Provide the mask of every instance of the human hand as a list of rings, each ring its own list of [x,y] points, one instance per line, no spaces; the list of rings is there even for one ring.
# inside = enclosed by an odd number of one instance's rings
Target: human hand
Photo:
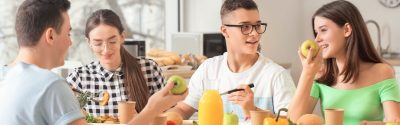
[[[298,52],[299,57],[301,61],[303,69],[302,72],[305,73],[309,75],[315,76],[317,73],[322,67],[323,60],[322,55],[322,50],[320,49],[316,50],[312,48],[310,48],[310,50],[307,55],[310,55],[306,57],[302,55],[300,49]],[[314,53],[314,51],[318,51],[316,56],[314,57],[312,57],[312,53]]]
[[[254,110],[256,108],[254,104],[254,95],[252,91],[249,86],[245,84],[241,84],[238,88],[239,89],[244,89],[244,91],[239,91],[233,92],[229,94],[228,95],[228,100],[232,102],[233,104],[237,104],[241,106],[246,116],[250,116],[250,110]]]
[[[149,99],[146,107],[151,110],[157,112],[161,113],[168,109],[177,104],[177,102],[184,100],[188,94],[188,90],[186,90],[183,94],[179,95],[175,95],[169,92],[174,87],[174,83],[172,82],[170,82],[166,84],[166,86],[156,93],[152,95]]]

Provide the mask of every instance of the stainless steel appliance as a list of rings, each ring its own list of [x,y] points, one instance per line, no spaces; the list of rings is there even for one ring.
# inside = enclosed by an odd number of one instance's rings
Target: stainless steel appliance
[[[209,58],[216,56],[221,55],[225,52],[227,51],[225,38],[224,37],[221,33],[204,33],[203,36],[203,54]]]
[[[144,40],[140,40],[126,39],[124,43],[124,46],[126,49],[131,55],[136,57],[141,56],[145,56],[146,49],[145,45],[145,41]]]

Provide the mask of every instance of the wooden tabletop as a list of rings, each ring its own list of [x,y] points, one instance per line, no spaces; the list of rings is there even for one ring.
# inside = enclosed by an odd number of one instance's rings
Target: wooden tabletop
[[[190,79],[190,78],[196,70],[182,70],[184,71],[180,70],[182,71],[178,70],[166,70],[168,71],[163,71],[163,74],[166,79],[167,79],[171,76],[173,75],[177,75],[181,76],[186,79]]]

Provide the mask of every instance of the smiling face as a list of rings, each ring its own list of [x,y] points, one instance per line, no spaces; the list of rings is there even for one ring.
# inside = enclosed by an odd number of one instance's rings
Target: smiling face
[[[322,51],[323,58],[336,58],[344,56],[346,51],[345,49],[346,45],[346,37],[350,36],[349,31],[348,33],[346,29],[347,23],[344,27],[339,26],[331,20],[323,17],[317,16],[314,19],[314,32],[317,34],[315,40],[318,44],[320,47]]]
[[[124,36],[119,32],[117,28],[108,25],[102,24],[100,24],[89,32],[89,43],[92,50],[100,61],[100,63],[106,67],[115,67],[120,65],[121,61],[121,57],[120,50],[122,46],[124,38]]]
[[[244,35],[240,27],[230,27],[222,25],[221,27],[221,31],[224,36],[225,36],[227,43],[227,48],[229,53],[248,54],[255,54],[257,53],[257,49],[260,43],[261,34],[258,34],[252,26],[253,30],[249,35]],[[238,25],[249,24],[254,25],[259,24],[262,22],[260,20],[258,11],[256,9],[248,10],[241,8],[227,14],[222,20],[223,24]]]

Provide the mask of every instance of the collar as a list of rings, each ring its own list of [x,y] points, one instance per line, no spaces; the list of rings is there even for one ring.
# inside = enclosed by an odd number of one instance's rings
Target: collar
[[[121,66],[116,69],[116,71],[110,71],[104,68],[100,63],[100,61],[95,62],[93,63],[94,67],[92,67],[96,69],[94,70],[100,73],[99,74],[103,76],[104,79],[108,81],[113,78],[114,75],[116,75],[120,77],[123,75],[122,69]]]

